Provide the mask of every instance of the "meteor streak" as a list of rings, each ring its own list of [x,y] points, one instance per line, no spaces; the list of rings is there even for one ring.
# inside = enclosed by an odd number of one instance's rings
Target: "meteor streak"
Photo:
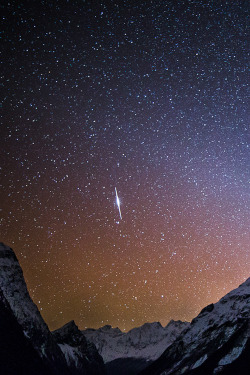
[[[122,218],[120,206],[120,202],[116,187],[115,188],[116,198],[116,202],[119,212],[119,214],[122,221]]]

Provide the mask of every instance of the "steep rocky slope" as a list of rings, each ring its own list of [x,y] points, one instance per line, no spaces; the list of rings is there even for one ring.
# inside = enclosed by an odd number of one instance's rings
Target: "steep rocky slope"
[[[36,374],[38,375],[51,374],[49,369],[46,366],[24,333],[21,327],[18,323],[8,303],[1,290],[0,291],[0,373],[6,375],[32,375]]]
[[[209,374],[238,375],[246,375],[250,373],[250,353],[249,349],[250,343],[250,278],[236,289],[232,291],[215,304],[212,304],[204,308],[197,317],[193,320],[188,328],[182,332],[172,345],[168,347],[161,357],[140,373],[143,375],[162,375],[183,374],[204,375]]]
[[[27,369],[23,374],[28,374],[29,364],[29,360],[32,369],[38,362],[38,370],[33,372],[33,374],[52,375],[79,375],[81,369],[81,374],[100,374],[105,373],[104,365],[98,353],[96,353],[99,359],[100,363],[96,362],[96,358],[92,363],[93,355],[93,345],[88,344],[84,338],[85,346],[80,342],[78,348],[79,356],[78,361],[69,364],[68,359],[63,346],[59,345],[53,336],[43,319],[37,307],[32,300],[28,292],[21,268],[14,252],[10,247],[0,243],[0,289],[1,295],[0,314],[1,318],[0,331],[0,343],[3,348],[1,356],[0,370],[7,367],[13,358],[15,345],[10,338],[17,336],[17,340],[25,351],[23,358],[16,352],[17,362],[19,357],[19,367]],[[13,371],[8,373],[15,375],[19,372]],[[32,365],[31,357],[34,358],[35,363]],[[8,333],[8,325],[10,327],[9,336]],[[6,353],[5,357],[2,353]]]
[[[71,321],[56,331],[52,332],[53,336],[64,354],[68,364],[69,368],[73,369],[77,369],[77,374],[82,375],[86,374],[95,375],[100,375],[104,373],[104,363],[102,358],[99,354],[95,346],[87,340],[80,330],[79,330],[74,321]]]
[[[56,373],[68,373],[65,359],[60,349],[53,339],[48,327],[44,321],[37,307],[33,302],[28,292],[21,268],[14,252],[11,248],[0,242],[0,287],[18,323],[22,328],[23,332],[39,355],[49,367],[53,368]]]

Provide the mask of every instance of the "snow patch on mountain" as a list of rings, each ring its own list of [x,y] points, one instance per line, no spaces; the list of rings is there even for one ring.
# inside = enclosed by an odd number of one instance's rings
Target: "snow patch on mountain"
[[[65,357],[67,362],[68,366],[72,366],[72,364],[76,367],[78,367],[78,358],[80,354],[78,349],[74,348],[71,346],[67,344],[58,344],[60,348],[64,354]]]

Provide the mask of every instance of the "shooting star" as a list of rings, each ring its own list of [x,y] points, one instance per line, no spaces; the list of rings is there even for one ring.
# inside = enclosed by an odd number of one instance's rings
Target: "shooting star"
[[[120,202],[116,187],[115,188],[116,198],[116,202],[119,212],[119,214],[122,221],[121,209],[120,206]]]

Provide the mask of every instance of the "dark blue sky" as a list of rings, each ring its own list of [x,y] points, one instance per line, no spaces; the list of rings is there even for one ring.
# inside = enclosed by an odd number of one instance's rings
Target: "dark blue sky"
[[[151,321],[161,321],[164,325],[171,319],[191,319],[207,304],[215,301],[250,275],[249,152],[249,124],[247,118],[248,70],[247,19],[248,1],[155,1],[39,1],[11,2],[3,5],[3,32],[4,64],[2,71],[4,90],[2,104],[3,124],[1,128],[3,185],[2,195],[3,209],[1,232],[3,240],[15,250],[23,268],[30,292],[50,327],[55,328],[74,318],[81,328],[92,326],[97,327],[107,323],[125,329]],[[121,201],[122,221],[116,204],[115,186]]]

